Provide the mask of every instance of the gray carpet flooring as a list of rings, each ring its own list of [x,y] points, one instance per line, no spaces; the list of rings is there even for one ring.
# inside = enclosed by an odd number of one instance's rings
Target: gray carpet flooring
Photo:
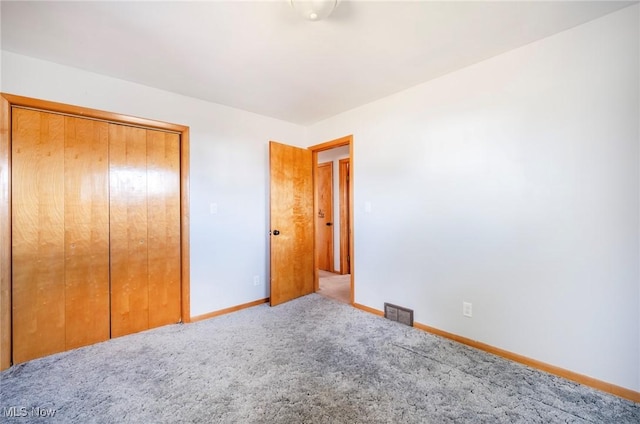
[[[193,324],[168,326],[20,364],[0,373],[0,422],[126,423],[587,423],[640,423],[640,405],[626,401],[361,311],[318,295],[311,295],[273,308],[264,305]],[[39,411],[56,410],[53,417],[34,417],[33,408]],[[12,412],[16,415],[27,413],[26,417],[8,417]]]

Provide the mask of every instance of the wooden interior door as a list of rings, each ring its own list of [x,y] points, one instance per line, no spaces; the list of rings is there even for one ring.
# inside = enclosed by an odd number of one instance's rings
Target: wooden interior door
[[[32,110],[14,108],[12,116],[12,306],[13,362],[18,363],[39,357],[109,339],[109,297],[108,204],[107,165],[108,161],[107,124],[95,121]]]
[[[331,161],[316,165],[316,184],[318,204],[315,221],[316,229],[316,265],[318,269],[333,272],[334,268],[333,235],[334,231],[333,224],[333,162]]]
[[[148,282],[149,304],[149,328],[176,323],[181,320],[181,242],[180,219],[180,138],[178,134],[151,130],[147,130],[147,187],[148,209]]]
[[[110,200],[111,304],[111,336],[116,337],[160,326],[179,322],[181,318],[181,298],[180,139],[179,134],[114,124],[110,124],[109,140],[110,152]]]
[[[2,232],[0,242],[0,370],[21,362],[104,340],[116,336],[180,321],[189,322],[188,175],[189,127],[11,95],[1,94],[0,115],[4,131],[0,143],[0,198],[4,201],[0,213]]]
[[[65,350],[64,204],[64,116],[22,109],[14,109],[12,119],[12,305],[13,362],[18,363]]]
[[[314,289],[314,257],[313,180],[312,151],[274,142],[270,142],[270,226],[271,230],[270,243],[270,302],[272,306],[312,293]]]
[[[110,335],[109,311],[110,307],[109,288],[109,207],[108,148],[109,125],[105,122],[66,116],[65,121],[65,139],[64,158],[65,178],[64,203],[65,261],[65,316],[66,350],[95,343],[109,339]]]
[[[12,161],[12,271],[12,302],[13,362],[17,363],[181,320],[181,231],[180,138],[176,133],[151,130],[46,112],[16,108],[13,112]]]
[[[147,190],[147,141],[145,129],[115,124],[110,124],[109,142],[110,158],[110,227],[111,281],[111,336],[116,337],[149,329],[148,251]]]

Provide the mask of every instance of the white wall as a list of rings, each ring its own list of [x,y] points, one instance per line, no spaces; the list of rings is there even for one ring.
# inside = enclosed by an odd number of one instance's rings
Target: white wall
[[[340,216],[340,203],[339,180],[339,160],[344,159],[349,157],[349,145],[340,147],[324,151],[318,153],[318,163],[333,162],[333,180],[332,184],[333,194],[333,225],[334,241],[334,263],[333,267],[335,271],[340,271],[340,227],[341,223]]]
[[[195,99],[11,53],[2,52],[3,92],[60,102],[186,125],[190,127],[191,312],[192,316],[268,297],[267,270],[268,140],[275,140],[294,145],[304,145],[305,129],[299,126]],[[209,214],[211,201],[217,204],[218,214]],[[260,285],[254,286],[253,275],[260,276]]]
[[[309,128],[309,145],[352,133],[354,137],[355,255],[355,301],[381,310],[385,301],[415,309],[415,321],[635,390],[640,390],[639,129],[639,6],[634,6],[319,123]],[[473,318],[462,316],[462,301],[473,302]],[[371,213],[364,212],[365,202],[371,202]]]

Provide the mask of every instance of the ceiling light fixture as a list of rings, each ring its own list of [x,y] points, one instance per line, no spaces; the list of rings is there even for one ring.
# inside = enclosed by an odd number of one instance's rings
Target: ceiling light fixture
[[[312,21],[317,21],[328,17],[339,4],[340,0],[289,0],[291,7],[299,14],[306,19]]]

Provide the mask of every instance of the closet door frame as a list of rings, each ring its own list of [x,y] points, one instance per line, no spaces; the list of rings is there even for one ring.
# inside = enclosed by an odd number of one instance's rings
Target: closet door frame
[[[12,364],[12,348],[11,323],[12,315],[11,258],[11,137],[12,107],[21,107],[113,123],[177,133],[180,137],[180,199],[181,259],[181,322],[186,323],[190,322],[189,238],[189,127],[181,125],[70,105],[3,93],[0,93],[0,371],[9,368]]]

